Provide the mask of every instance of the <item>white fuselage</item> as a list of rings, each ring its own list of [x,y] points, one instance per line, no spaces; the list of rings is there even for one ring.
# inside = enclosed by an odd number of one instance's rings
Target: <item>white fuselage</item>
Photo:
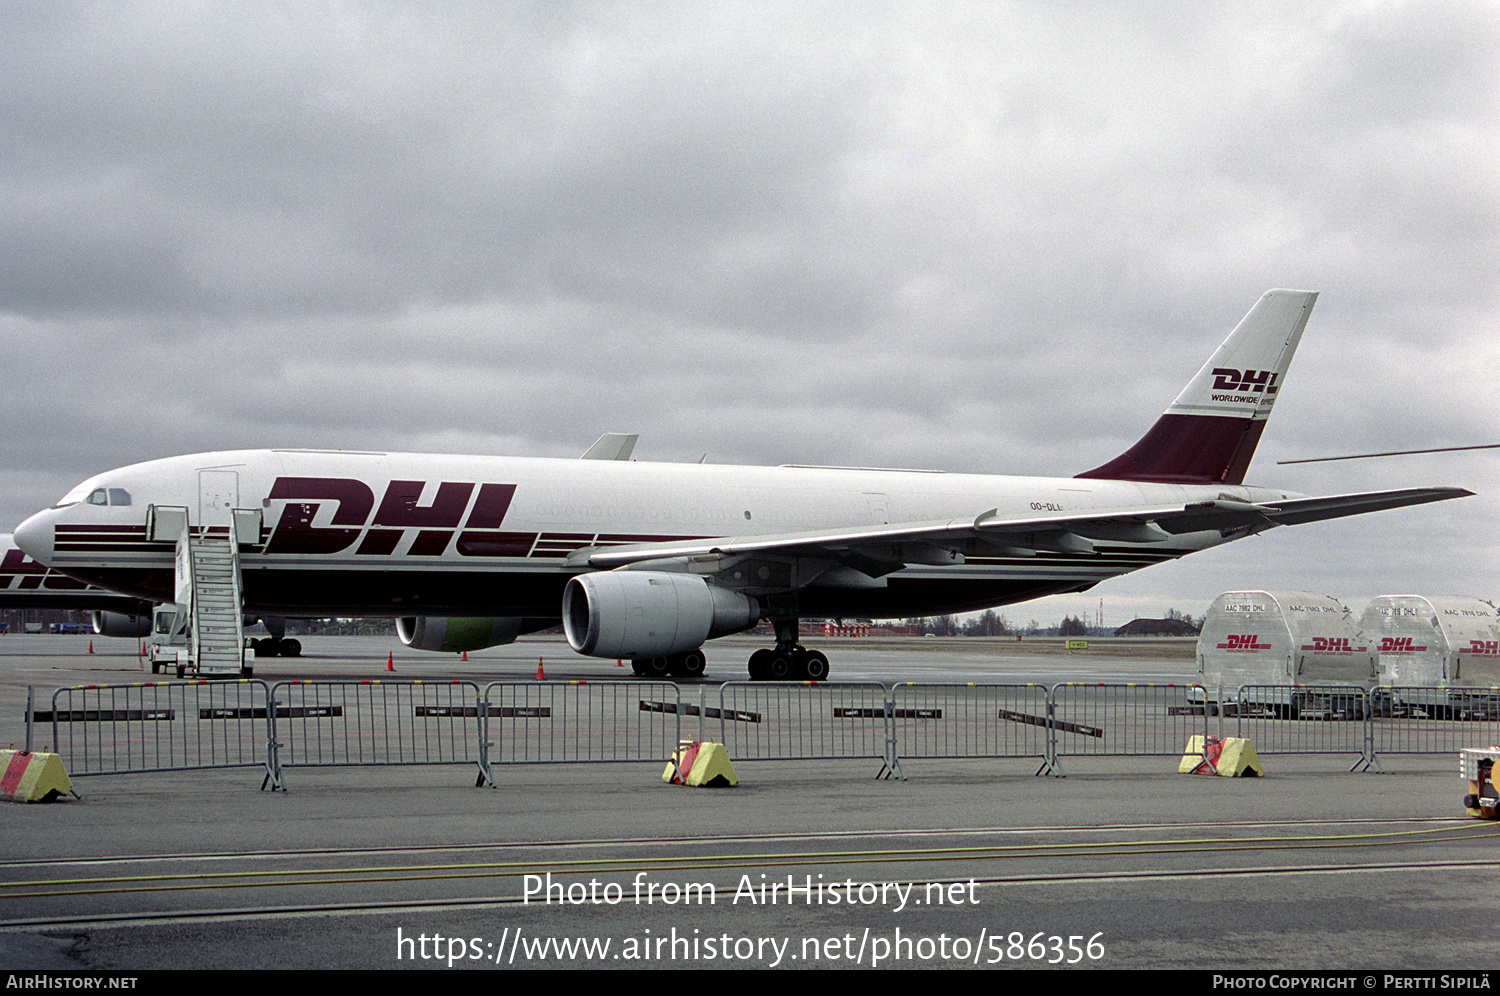
[[[1260,503],[1298,496],[1245,486],[1191,486],[1092,479],[1007,477],[882,470],[738,466],[304,450],[256,450],[199,454],[140,463],[91,478],[18,529],[18,540],[35,558],[72,576],[146,599],[171,599],[174,544],[146,538],[147,506],[186,508],[193,527],[227,528],[231,508],[261,510],[261,545],[241,549],[246,610],[298,614],[558,616],[562,588],[569,577],[591,570],[589,552],[684,540],[751,537],[948,520],[967,523],[992,510],[1009,520],[1122,512],[1225,499]],[[1212,530],[1184,533],[1155,542],[1079,540],[1053,530],[1025,547],[973,537],[929,559],[877,577],[832,570],[798,592],[803,613],[887,617],[979,608],[1090,587],[1102,580],[1240,537]]]

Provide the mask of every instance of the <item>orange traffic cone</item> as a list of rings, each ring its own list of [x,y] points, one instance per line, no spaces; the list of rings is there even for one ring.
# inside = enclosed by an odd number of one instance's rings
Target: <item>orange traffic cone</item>
[[[395,671],[393,657],[393,652],[388,652],[388,661],[385,670],[393,672]]]
[[[93,644],[90,640],[88,648],[88,654],[94,654]]]
[[[539,657],[538,666],[536,676],[536,680],[543,681],[541,680],[546,680],[543,667],[543,661],[541,657]]]
[[[461,654],[461,660],[465,662],[467,661],[467,652],[463,651]]]
[[[622,659],[617,659],[616,667],[623,667],[623,663]]]

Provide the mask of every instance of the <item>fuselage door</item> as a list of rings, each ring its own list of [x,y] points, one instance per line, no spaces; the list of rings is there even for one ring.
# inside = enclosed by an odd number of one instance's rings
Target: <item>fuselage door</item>
[[[199,507],[196,525],[201,528],[230,526],[233,509],[238,508],[238,472],[229,470],[199,470]]]

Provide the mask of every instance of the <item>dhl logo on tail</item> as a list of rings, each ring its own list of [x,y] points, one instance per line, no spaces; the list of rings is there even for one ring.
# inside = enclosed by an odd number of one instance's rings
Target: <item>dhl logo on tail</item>
[[[1246,369],[1242,371],[1232,368],[1214,368],[1212,372],[1214,376],[1213,388],[1217,390],[1236,391],[1270,394],[1275,394],[1278,389],[1277,385],[1278,373],[1271,371]]]

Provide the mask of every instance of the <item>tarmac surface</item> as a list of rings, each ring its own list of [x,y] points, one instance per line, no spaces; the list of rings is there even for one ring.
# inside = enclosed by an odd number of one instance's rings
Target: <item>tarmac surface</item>
[[[739,787],[704,791],[664,785],[659,764],[496,766],[496,789],[475,789],[473,766],[297,769],[285,793],[262,792],[253,768],[75,778],[79,799],[0,809],[9,831],[0,873],[0,965],[9,970],[326,969],[565,967],[1019,967],[1346,971],[1381,981],[1385,972],[1500,969],[1498,826],[1464,818],[1456,757],[1449,754],[1384,757],[1384,774],[1348,773],[1349,757],[1273,755],[1263,780],[1178,776],[1176,757],[1077,759],[1064,778],[1035,777],[1036,760],[904,761],[907,781],[876,781],[870,762],[736,762]],[[1190,681],[1193,643],[1094,644],[1073,657],[1045,642],[808,640],[831,656],[835,681]],[[628,681],[626,670],[572,655],[560,640],[542,637],[456,659],[407,651],[391,639],[304,637],[304,659],[255,661],[256,677],[534,679],[539,658],[549,680]],[[44,709],[54,686],[149,681],[128,641],[81,637],[0,635],[0,743],[23,745],[27,685]],[[715,641],[707,681],[741,678],[752,640]]]

